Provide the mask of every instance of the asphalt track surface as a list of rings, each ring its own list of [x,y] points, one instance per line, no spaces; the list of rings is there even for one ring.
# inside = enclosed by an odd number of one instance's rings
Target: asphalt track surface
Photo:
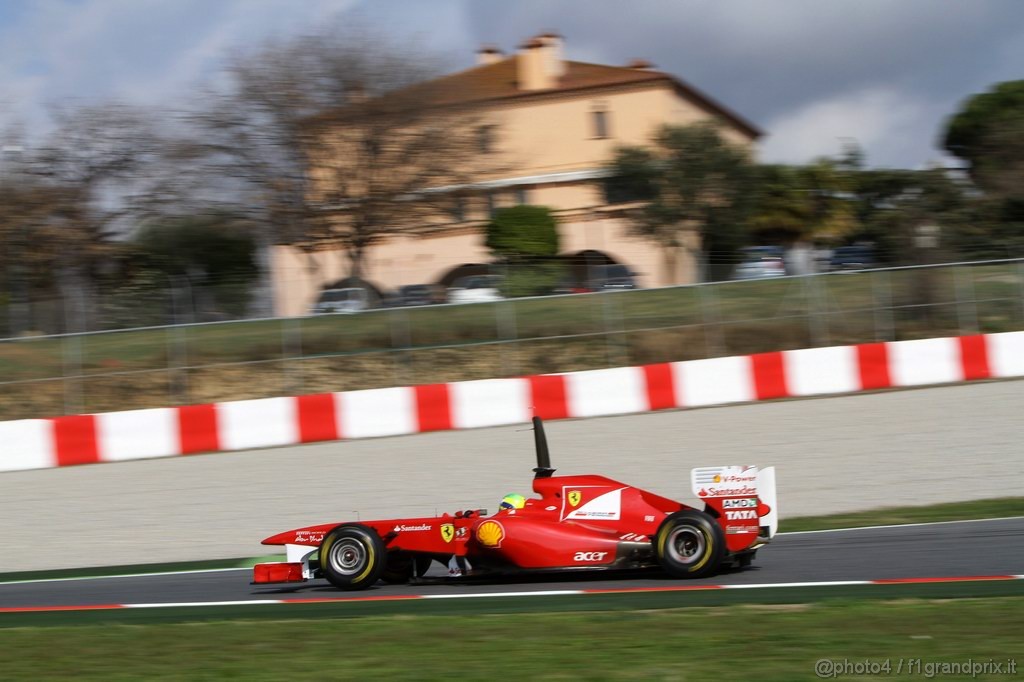
[[[1024,574],[1024,518],[782,534],[760,552],[752,567],[698,580],[685,581],[686,585],[753,585],[860,580],[890,580],[928,577],[947,578]],[[220,571],[0,584],[0,608],[124,604],[157,604],[273,600],[285,598],[340,599],[445,594],[462,595],[584,589],[588,590],[666,587],[682,583],[657,573],[616,577],[600,572],[523,579],[512,582],[450,581],[400,586],[379,584],[369,590],[349,593],[337,591],[321,579],[297,586],[251,586],[251,570],[229,570]]]

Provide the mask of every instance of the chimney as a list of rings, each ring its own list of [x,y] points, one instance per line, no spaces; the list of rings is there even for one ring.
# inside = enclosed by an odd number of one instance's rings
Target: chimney
[[[564,40],[562,36],[554,32],[549,31],[537,36],[537,40],[541,41],[543,48],[545,67],[550,75],[555,81],[554,85],[558,85],[558,82],[565,73],[565,63],[563,59],[562,49]]]
[[[477,52],[477,65],[488,65],[493,64],[501,60],[504,56],[500,49],[493,45],[483,45]]]
[[[652,70],[656,67],[654,64],[646,60],[642,59],[632,59],[626,66],[627,68],[641,70]]]
[[[553,79],[545,63],[545,44],[538,38],[534,38],[521,45],[516,56],[517,64],[517,80],[519,89],[527,91],[550,89],[554,84]]]

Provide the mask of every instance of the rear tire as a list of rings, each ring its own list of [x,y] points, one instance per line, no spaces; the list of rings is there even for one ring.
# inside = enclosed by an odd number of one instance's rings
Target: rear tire
[[[695,510],[685,510],[668,515],[662,523],[655,537],[655,551],[659,562],[666,572],[676,578],[699,578],[712,574],[718,570],[725,554],[725,538],[722,529],[712,517],[705,513]]]
[[[343,590],[360,590],[368,588],[380,578],[386,564],[386,550],[382,540],[374,530],[358,523],[336,527],[326,535],[320,546],[320,565],[325,578],[334,586]]]

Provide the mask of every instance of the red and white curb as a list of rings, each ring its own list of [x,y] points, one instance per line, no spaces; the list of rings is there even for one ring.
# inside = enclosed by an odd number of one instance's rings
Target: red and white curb
[[[547,419],[581,418],[790,398],[1024,376],[1024,332],[1005,333],[796,350],[680,362],[545,375],[285,397],[197,405],[0,422],[0,472],[271,447],[332,440],[365,438],[526,423],[534,415]]]
[[[806,588],[883,585],[934,584],[946,583],[989,582],[1024,580],[1024,575],[996,575],[990,576],[932,577],[862,580],[716,585],[684,585],[649,587],[637,587],[509,592],[482,592],[443,594],[386,595],[374,596],[266,599],[222,601],[150,603],[0,607],[0,614],[82,611],[100,611],[125,609],[186,608],[310,604],[343,604],[392,601],[424,601],[429,600],[572,596],[607,594],[621,594],[695,592],[726,590],[743,590],[773,588]]]

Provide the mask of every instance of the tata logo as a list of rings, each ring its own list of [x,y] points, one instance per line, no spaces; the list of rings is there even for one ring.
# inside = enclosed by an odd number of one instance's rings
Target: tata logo
[[[758,518],[755,510],[741,510],[739,511],[725,511],[727,521],[728,520],[758,519]]]
[[[568,492],[567,499],[571,507],[576,507],[580,503],[581,499],[581,492],[578,490],[573,490]]]
[[[609,552],[589,552],[581,551],[575,553],[573,561],[578,562],[598,562],[603,561],[604,558]]]
[[[440,527],[440,531],[442,538],[446,543],[450,543],[455,536],[455,529],[453,524],[449,523],[443,523]]]

